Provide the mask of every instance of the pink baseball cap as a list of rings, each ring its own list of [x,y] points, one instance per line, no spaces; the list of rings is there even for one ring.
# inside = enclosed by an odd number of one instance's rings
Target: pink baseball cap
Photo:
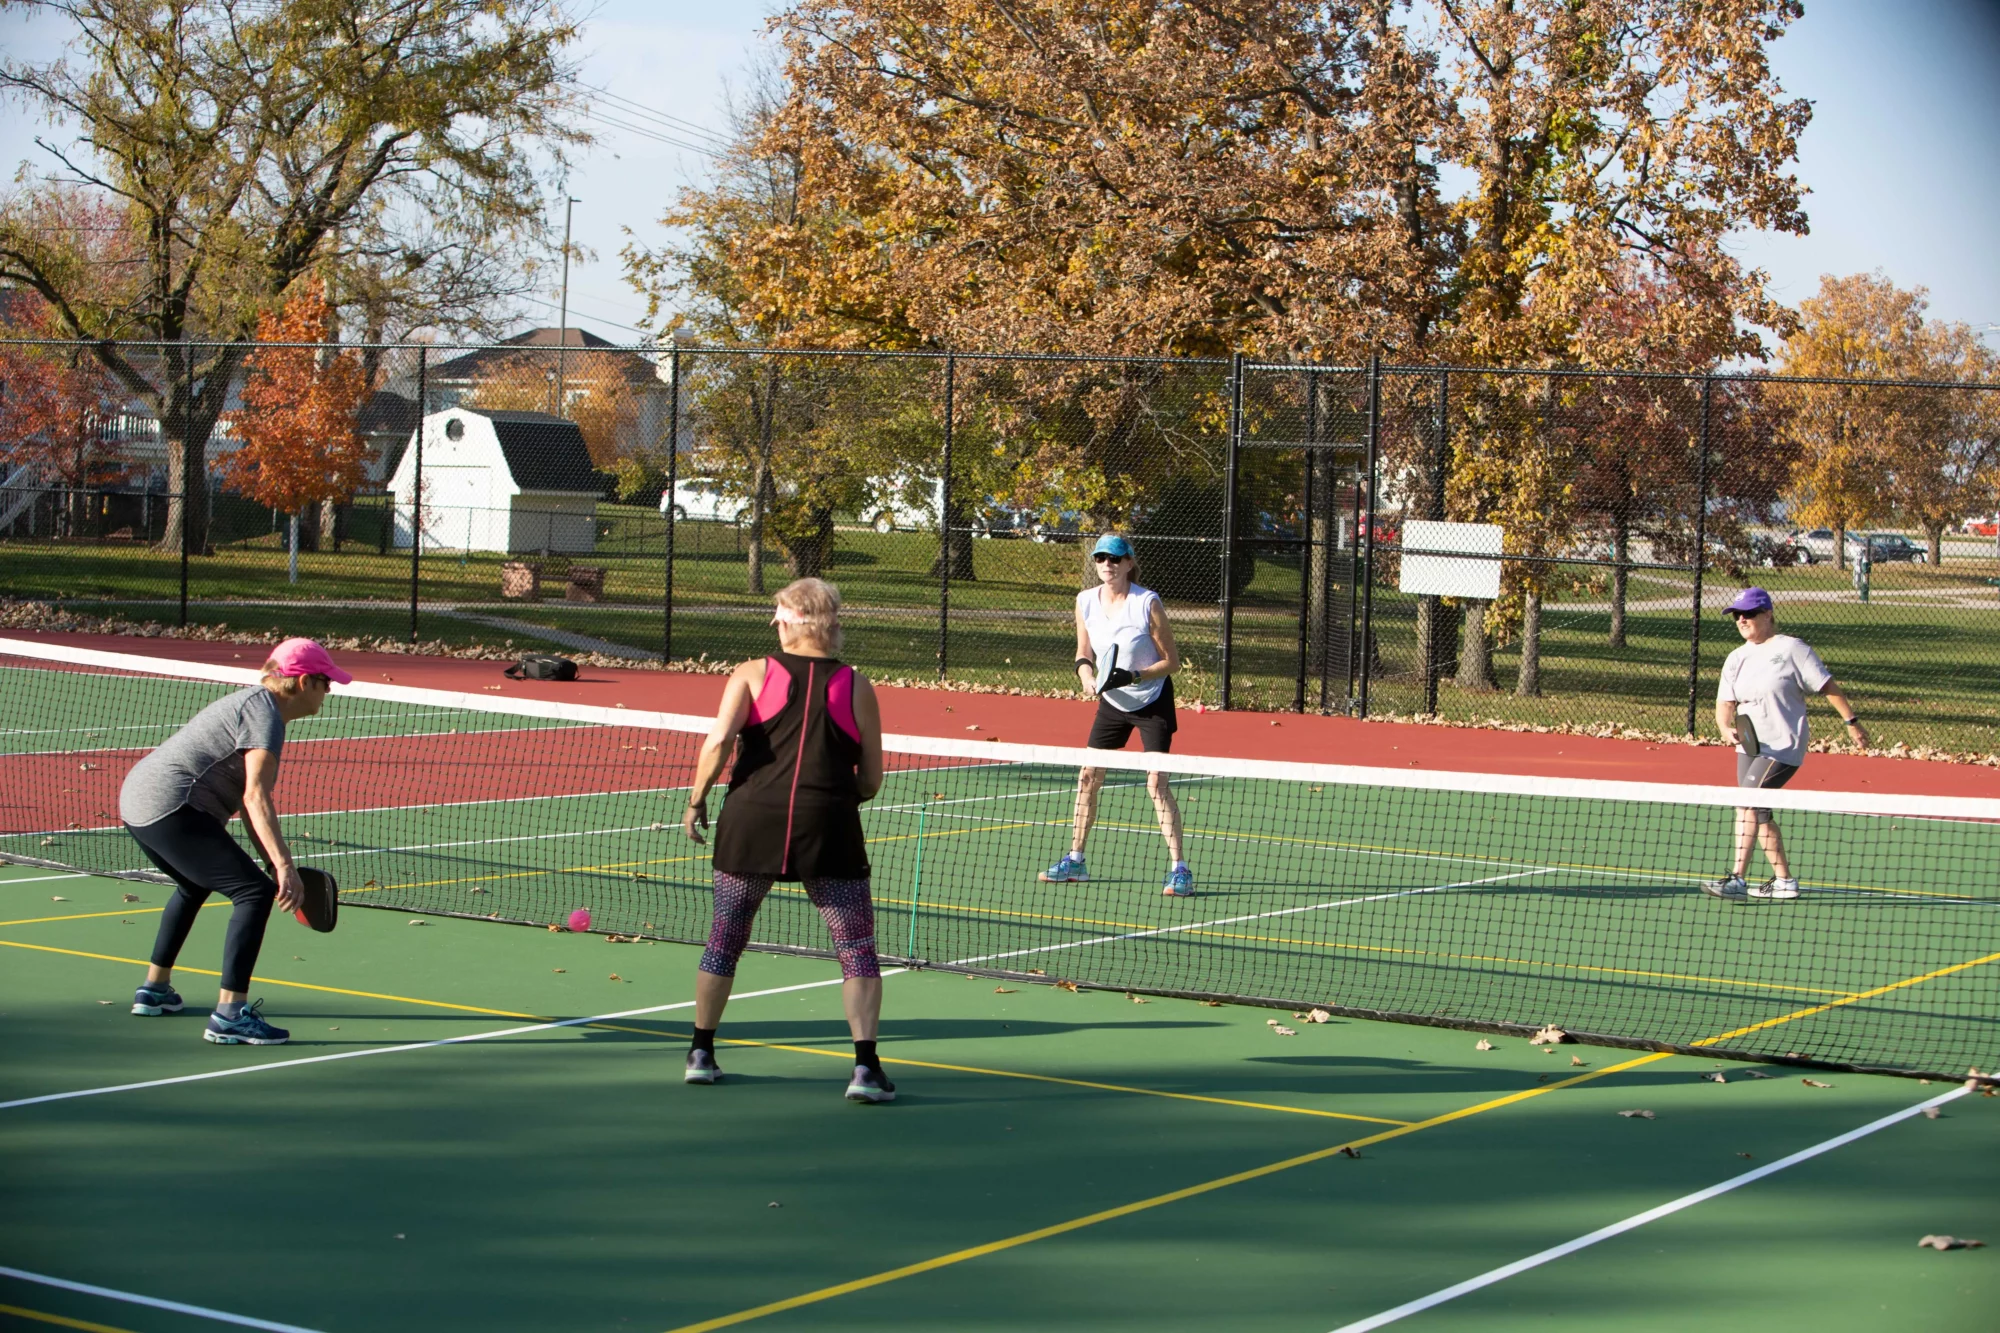
[[[303,638],[289,638],[272,649],[267,660],[267,670],[281,676],[324,675],[334,682],[343,684],[352,683],[352,674],[337,666],[324,647],[314,640]]]

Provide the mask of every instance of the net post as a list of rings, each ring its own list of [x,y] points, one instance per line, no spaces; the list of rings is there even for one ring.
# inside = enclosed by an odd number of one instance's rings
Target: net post
[[[1362,608],[1361,616],[1358,717],[1368,717],[1372,650],[1372,608],[1374,536],[1379,519],[1379,500],[1376,474],[1378,467],[1380,392],[1380,358],[1378,353],[1371,353],[1368,371],[1368,428],[1365,465],[1367,496],[1367,529],[1365,543],[1359,550]]]
[[[662,613],[662,666],[668,667],[672,661],[676,524],[679,440],[680,436],[681,370],[680,351],[677,343],[669,349],[668,455],[665,504],[665,536]]]
[[[1428,517],[1437,522],[1447,518],[1445,489],[1449,447],[1449,420],[1448,413],[1449,369],[1440,369],[1438,373],[1438,411],[1431,463],[1431,484],[1427,507]],[[1425,714],[1435,716],[1438,710],[1441,600],[1434,595],[1426,597],[1425,640],[1422,650],[1425,662]]]
[[[1230,404],[1226,447],[1221,541],[1219,705],[1225,711],[1231,707],[1234,609],[1232,581],[1238,476],[1238,459],[1241,441],[1243,402],[1243,354],[1232,353],[1230,376]]]
[[[1318,467],[1317,442],[1318,426],[1316,406],[1316,372],[1307,369],[1305,376],[1306,420],[1302,496],[1301,559],[1299,597],[1300,618],[1293,711],[1301,714],[1305,711],[1308,647],[1313,619],[1312,576],[1314,548],[1312,536],[1315,490],[1315,472]]]
[[[950,580],[953,551],[951,527],[955,396],[955,354],[947,350],[944,371],[944,413],[940,484],[937,496],[939,507],[938,518],[940,538],[938,641],[937,649],[937,676],[940,681],[947,679]]]
[[[905,957],[910,960],[916,959],[916,939],[918,906],[920,899],[923,845],[929,802],[928,798],[920,805],[914,852],[914,860],[907,943]]]
[[[419,635],[419,592],[422,527],[423,444],[427,403],[427,347],[419,346],[418,352],[417,399],[417,420],[415,428],[411,499],[411,551],[409,609],[409,640],[414,643]]]
[[[1697,731],[1700,637],[1704,571],[1706,560],[1705,542],[1711,432],[1713,376],[1705,373],[1702,383],[1699,440],[1697,460],[1697,488],[1695,522],[1695,544],[1690,633],[1690,652],[1686,712],[1686,732],[1691,738]]]

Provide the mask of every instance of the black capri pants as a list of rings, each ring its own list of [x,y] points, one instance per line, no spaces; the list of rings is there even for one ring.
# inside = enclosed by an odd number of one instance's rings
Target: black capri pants
[[[172,968],[201,908],[212,892],[220,892],[234,904],[226,935],[220,984],[223,990],[245,992],[249,987],[277,890],[276,883],[231,834],[213,816],[184,805],[165,818],[144,826],[125,825],[150,860],[179,886],[164,911],[150,961],[156,966]]]

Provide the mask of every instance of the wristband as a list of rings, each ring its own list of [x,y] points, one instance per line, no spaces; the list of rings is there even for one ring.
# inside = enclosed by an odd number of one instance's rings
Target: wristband
[[[1842,719],[1845,726],[1851,727],[1859,724],[1860,719],[1858,714]]]
[[[1080,657],[1075,659],[1074,666],[1079,667],[1095,667],[1095,661],[1090,658]]]

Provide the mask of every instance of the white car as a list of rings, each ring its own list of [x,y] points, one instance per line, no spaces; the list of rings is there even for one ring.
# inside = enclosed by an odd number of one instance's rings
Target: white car
[[[677,481],[671,491],[663,490],[659,502],[660,513],[666,518],[670,511],[675,521],[693,520],[735,523],[741,520],[750,508],[748,501],[728,495],[722,490],[720,482],[713,478],[698,477]]]
[[[913,505],[906,500],[910,478],[900,475],[869,477],[867,483],[870,499],[861,512],[861,519],[876,532],[886,534],[900,529],[935,530],[943,503],[943,483],[941,479],[932,480],[925,504]]]
[[[1808,551],[1818,560],[1831,561],[1835,555],[1835,534],[1831,528],[1817,528],[1809,531],[1801,531],[1794,534],[1791,539],[1795,545]]]

